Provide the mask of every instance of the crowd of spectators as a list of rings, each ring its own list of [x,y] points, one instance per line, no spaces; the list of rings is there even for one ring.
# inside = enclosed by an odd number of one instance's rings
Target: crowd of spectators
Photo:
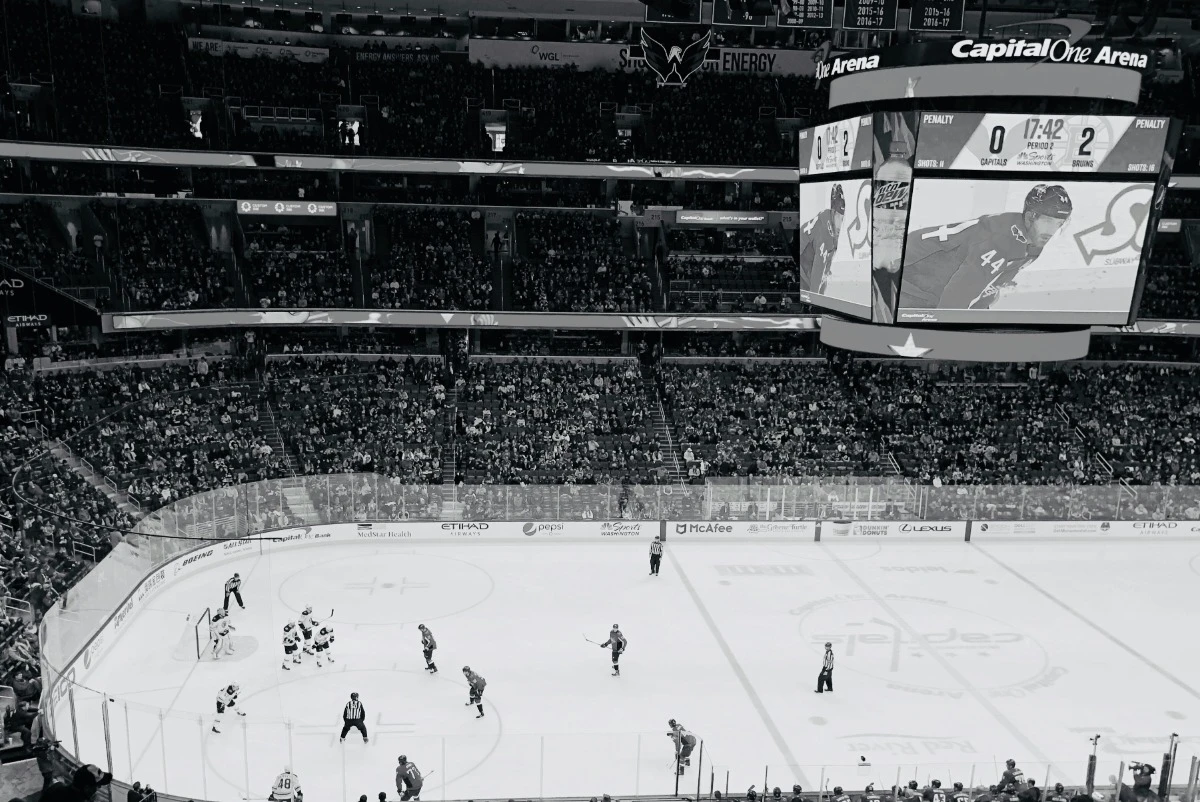
[[[301,225],[291,226],[263,223],[250,227],[246,232],[246,247],[242,263],[249,285],[247,290],[252,301],[262,308],[346,307],[358,305],[353,300],[353,266],[345,253],[336,227],[325,225]]]
[[[582,312],[640,312],[653,310],[653,283],[644,260],[626,254],[617,218],[586,213],[554,212],[522,212],[517,215],[516,223],[520,254],[513,262],[514,308],[527,311]]]
[[[391,247],[373,264],[368,281],[369,307],[392,309],[463,309],[476,310],[488,308],[492,292],[492,265],[482,257],[482,236],[477,250],[472,243],[472,216],[465,211],[451,208],[420,209],[397,207],[378,207],[374,215],[376,223],[382,230],[379,236],[388,238]]]
[[[1195,266],[1184,249],[1180,247],[1165,247],[1160,243],[1156,243],[1152,260],[1148,267],[1141,305],[1138,314],[1140,318],[1186,320],[1200,319],[1200,269]]]
[[[456,381],[458,407],[455,424],[456,442],[459,449],[458,478],[470,484],[519,483],[523,484],[648,483],[659,481],[665,447],[657,439],[637,362],[630,360],[596,364],[522,359],[515,361],[475,360]]]
[[[0,261],[17,268],[31,268],[39,278],[60,286],[70,286],[84,282],[95,272],[95,267],[80,252],[53,244],[46,227],[49,221],[43,217],[47,212],[32,199],[21,203],[0,205]]]
[[[117,245],[116,274],[129,310],[208,308],[230,306],[235,298],[230,282],[226,263],[210,248],[200,211],[193,205],[180,203],[119,206],[111,216],[117,236],[110,240]],[[107,218],[106,207],[96,202],[93,207]]]

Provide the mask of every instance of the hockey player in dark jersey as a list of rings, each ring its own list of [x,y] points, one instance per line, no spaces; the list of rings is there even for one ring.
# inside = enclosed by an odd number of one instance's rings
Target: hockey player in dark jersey
[[[899,306],[908,309],[987,309],[996,301],[1000,291],[1012,285],[1018,273],[1037,258],[1048,243],[1067,223],[1073,210],[1072,201],[1062,185],[1036,185],[1027,195],[1022,212],[1007,212],[910,232],[907,238]]]
[[[627,647],[627,640],[620,631],[618,626],[614,623],[608,639],[605,643],[600,644],[601,648],[607,648],[611,647],[612,676],[620,676],[619,661],[620,656]]]
[[[933,779],[929,788],[928,786],[922,793],[922,799],[926,802],[946,802],[946,795],[941,786],[941,781],[937,779]]]
[[[1023,785],[1024,776],[1022,771],[1017,766],[1015,760],[1010,758],[1006,762],[1006,768],[999,783],[1000,790],[1003,791],[1013,793],[1017,792]]]
[[[850,795],[845,793],[843,788],[840,786],[835,786],[832,798],[832,802],[852,802]]]
[[[966,793],[962,782],[955,782],[953,786],[953,790],[950,796],[951,802],[970,802],[970,796]]]
[[[798,280],[802,290],[823,294],[829,278],[829,269],[837,249],[845,214],[846,202],[842,185],[836,183],[832,186],[829,209],[822,210],[797,230],[798,246]]]

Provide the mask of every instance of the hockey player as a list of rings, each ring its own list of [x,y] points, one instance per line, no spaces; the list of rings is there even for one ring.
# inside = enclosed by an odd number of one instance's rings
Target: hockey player
[[[942,789],[942,785],[940,779],[934,779],[929,787],[924,790],[922,794],[922,799],[926,802],[946,802],[946,794]]]
[[[882,802],[882,798],[880,794],[876,792],[873,784],[868,784],[860,798],[861,802]]]
[[[221,717],[227,709],[233,710],[237,715],[245,717],[245,713],[236,707],[237,698],[240,691],[240,686],[236,683],[232,683],[219,691],[216,701],[216,708],[217,712],[212,729],[213,733],[221,733],[219,728],[221,721]]]
[[[1070,798],[1065,789],[1062,783],[1056,783],[1051,793],[1046,798],[1046,802],[1069,802]]]
[[[327,623],[320,625],[314,637],[314,646],[317,666],[322,668],[322,655],[331,663],[335,662],[330,651],[330,645],[334,641],[333,628],[331,624]]]
[[[906,788],[900,790],[897,795],[897,799],[910,800],[914,800],[921,799],[922,795],[916,780],[910,780]]]
[[[690,765],[690,755],[694,749],[697,741],[695,736],[680,725],[675,719],[670,719],[669,723],[670,729],[668,736],[673,738],[676,748],[677,773],[682,776],[686,767]]]
[[[288,663],[288,657],[290,654],[292,663],[298,665],[301,663],[301,656],[299,648],[300,640],[300,635],[295,621],[289,621],[285,626],[283,634],[283,643],[285,654],[282,665],[283,670],[290,670]]]
[[[1000,790],[1006,793],[1017,793],[1023,784],[1024,774],[1016,765],[1015,760],[1010,758],[1006,762],[1006,768],[998,785]]]
[[[486,686],[486,681],[483,677],[476,673],[468,666],[464,666],[462,670],[468,682],[470,697],[466,705],[469,706],[473,704],[477,706],[478,712],[477,718],[484,718],[484,713],[482,702],[482,698],[483,692]]]
[[[841,183],[834,183],[831,190],[829,206],[801,225],[796,233],[797,275],[801,290],[820,294],[825,292],[832,261],[837,251],[846,209],[845,193]]]
[[[291,772],[290,767],[285,766],[283,771],[278,775],[273,784],[269,800],[273,802],[303,802],[303,793],[297,775]]]
[[[311,605],[305,607],[299,620],[299,626],[303,636],[303,651],[310,654],[314,653],[309,643],[312,638],[315,622],[313,618]]]
[[[620,676],[619,661],[619,657],[624,651],[627,645],[627,640],[620,631],[618,625],[614,624],[607,641],[599,646],[603,648],[611,647],[611,657],[613,670],[611,675],[616,676]]]
[[[401,795],[401,802],[408,802],[408,800],[418,800],[423,784],[423,778],[415,764],[408,760],[407,755],[399,755],[398,760],[398,766],[396,772],[396,784],[397,790]]]
[[[959,782],[955,782],[953,786],[953,790],[950,796],[951,802],[970,802],[970,798],[964,789],[963,783]]]
[[[219,610],[214,618],[219,616],[218,637],[218,645],[215,657],[232,654],[234,650],[232,643],[232,632],[236,631],[236,627],[232,625],[226,612]]]
[[[846,794],[841,786],[835,786],[833,794],[832,802],[851,802],[851,798],[849,794]]]
[[[218,659],[220,655],[220,623],[221,611],[219,611],[211,617],[209,627],[209,634],[210,640],[208,650],[212,655],[214,659]]]
[[[423,654],[426,664],[426,670],[431,673],[437,673],[438,670],[433,660],[433,652],[437,649],[437,644],[433,634],[426,625],[422,624],[417,627],[421,633]]]
[[[908,233],[899,303],[900,308],[933,309],[989,309],[998,297],[1000,291],[1012,285],[1020,271],[1038,258],[1047,244],[1067,223],[1073,211],[1073,203],[1065,188],[1059,185],[1038,184],[1026,195],[1022,212],[1005,212],[913,231]]]

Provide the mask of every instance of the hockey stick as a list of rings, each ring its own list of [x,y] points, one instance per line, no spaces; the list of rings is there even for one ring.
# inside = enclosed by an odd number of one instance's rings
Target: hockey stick
[[[601,646],[604,645],[599,642],[593,641],[585,635],[584,634],[584,639],[588,642],[598,646]]]

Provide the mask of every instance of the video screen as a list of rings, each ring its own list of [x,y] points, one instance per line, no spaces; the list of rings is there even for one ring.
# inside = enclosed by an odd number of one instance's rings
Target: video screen
[[[1124,325],[1129,319],[1154,197],[1154,183],[1021,180],[916,179],[914,185],[900,281],[896,323],[912,323]]]
[[[868,319],[871,315],[871,283],[872,207],[871,181],[868,177],[800,184],[799,189],[800,226],[797,231],[797,277],[802,301],[818,307]]]

